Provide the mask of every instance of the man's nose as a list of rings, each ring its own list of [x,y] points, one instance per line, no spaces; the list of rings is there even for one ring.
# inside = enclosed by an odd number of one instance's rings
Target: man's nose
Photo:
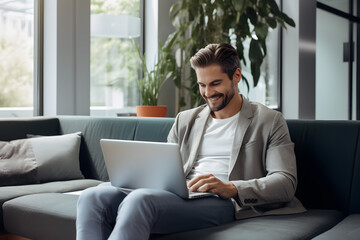
[[[213,93],[213,89],[212,91],[211,87],[207,86],[206,88],[205,86],[205,96],[207,97],[211,97]]]

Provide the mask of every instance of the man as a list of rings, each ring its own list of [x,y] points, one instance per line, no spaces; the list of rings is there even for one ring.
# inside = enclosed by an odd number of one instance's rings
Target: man
[[[171,233],[209,227],[227,223],[238,219],[262,215],[299,213],[305,211],[301,204],[294,196],[297,184],[296,163],[293,148],[286,123],[281,114],[260,104],[249,102],[239,93],[237,86],[241,78],[240,61],[235,49],[229,43],[211,44],[202,49],[191,58],[191,66],[195,69],[200,92],[207,104],[196,108],[179,113],[169,134],[168,141],[179,144],[190,191],[211,192],[219,196],[190,200],[185,200],[170,192],[152,189],[138,189],[130,192],[107,185],[86,190],[80,197],[78,204],[77,239],[148,239],[151,233]]]

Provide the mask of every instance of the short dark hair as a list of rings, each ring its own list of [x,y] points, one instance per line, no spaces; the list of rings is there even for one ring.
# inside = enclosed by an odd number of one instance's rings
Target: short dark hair
[[[240,67],[240,60],[238,54],[236,50],[232,45],[225,43],[219,43],[217,44],[209,44],[204,48],[200,49],[195,55],[191,57],[190,62],[192,68],[194,69],[208,66],[212,64],[217,64],[221,66],[222,71],[228,75],[231,80],[236,69]]]

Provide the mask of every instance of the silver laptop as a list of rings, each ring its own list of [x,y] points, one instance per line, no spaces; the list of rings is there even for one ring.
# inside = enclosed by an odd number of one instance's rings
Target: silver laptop
[[[100,142],[104,158],[110,181],[113,186],[129,189],[146,188],[162,189],[174,193],[183,198],[195,198],[216,195],[211,193],[189,192],[186,183],[178,144],[170,143],[150,142],[107,139],[101,139]]]

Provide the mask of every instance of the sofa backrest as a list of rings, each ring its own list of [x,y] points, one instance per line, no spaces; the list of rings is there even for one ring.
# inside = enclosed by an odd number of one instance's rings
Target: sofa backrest
[[[359,168],[360,161],[359,156],[360,145],[359,144],[360,122],[356,121],[338,121],[288,120],[287,122],[292,140],[295,144],[295,152],[297,160],[298,176],[298,185],[296,195],[307,208],[336,209],[346,213],[350,213],[359,212],[360,200],[360,188],[359,179],[360,175]]]
[[[75,116],[61,116],[59,118],[61,131],[64,134],[81,131],[82,133],[82,142],[80,152],[80,166],[83,173],[86,178],[99,179],[99,180],[108,181],[108,176],[103,157],[100,145],[100,139],[104,138],[111,139],[136,140],[145,141],[153,141],[166,142],[168,134],[174,121],[174,118],[145,118],[123,117],[97,117]]]
[[[33,117],[35,118],[23,118],[1,119],[0,122],[0,141],[9,141],[17,139],[22,139],[27,138],[27,134],[38,135],[45,135],[43,136],[52,135],[60,135],[59,119],[55,118]]]

